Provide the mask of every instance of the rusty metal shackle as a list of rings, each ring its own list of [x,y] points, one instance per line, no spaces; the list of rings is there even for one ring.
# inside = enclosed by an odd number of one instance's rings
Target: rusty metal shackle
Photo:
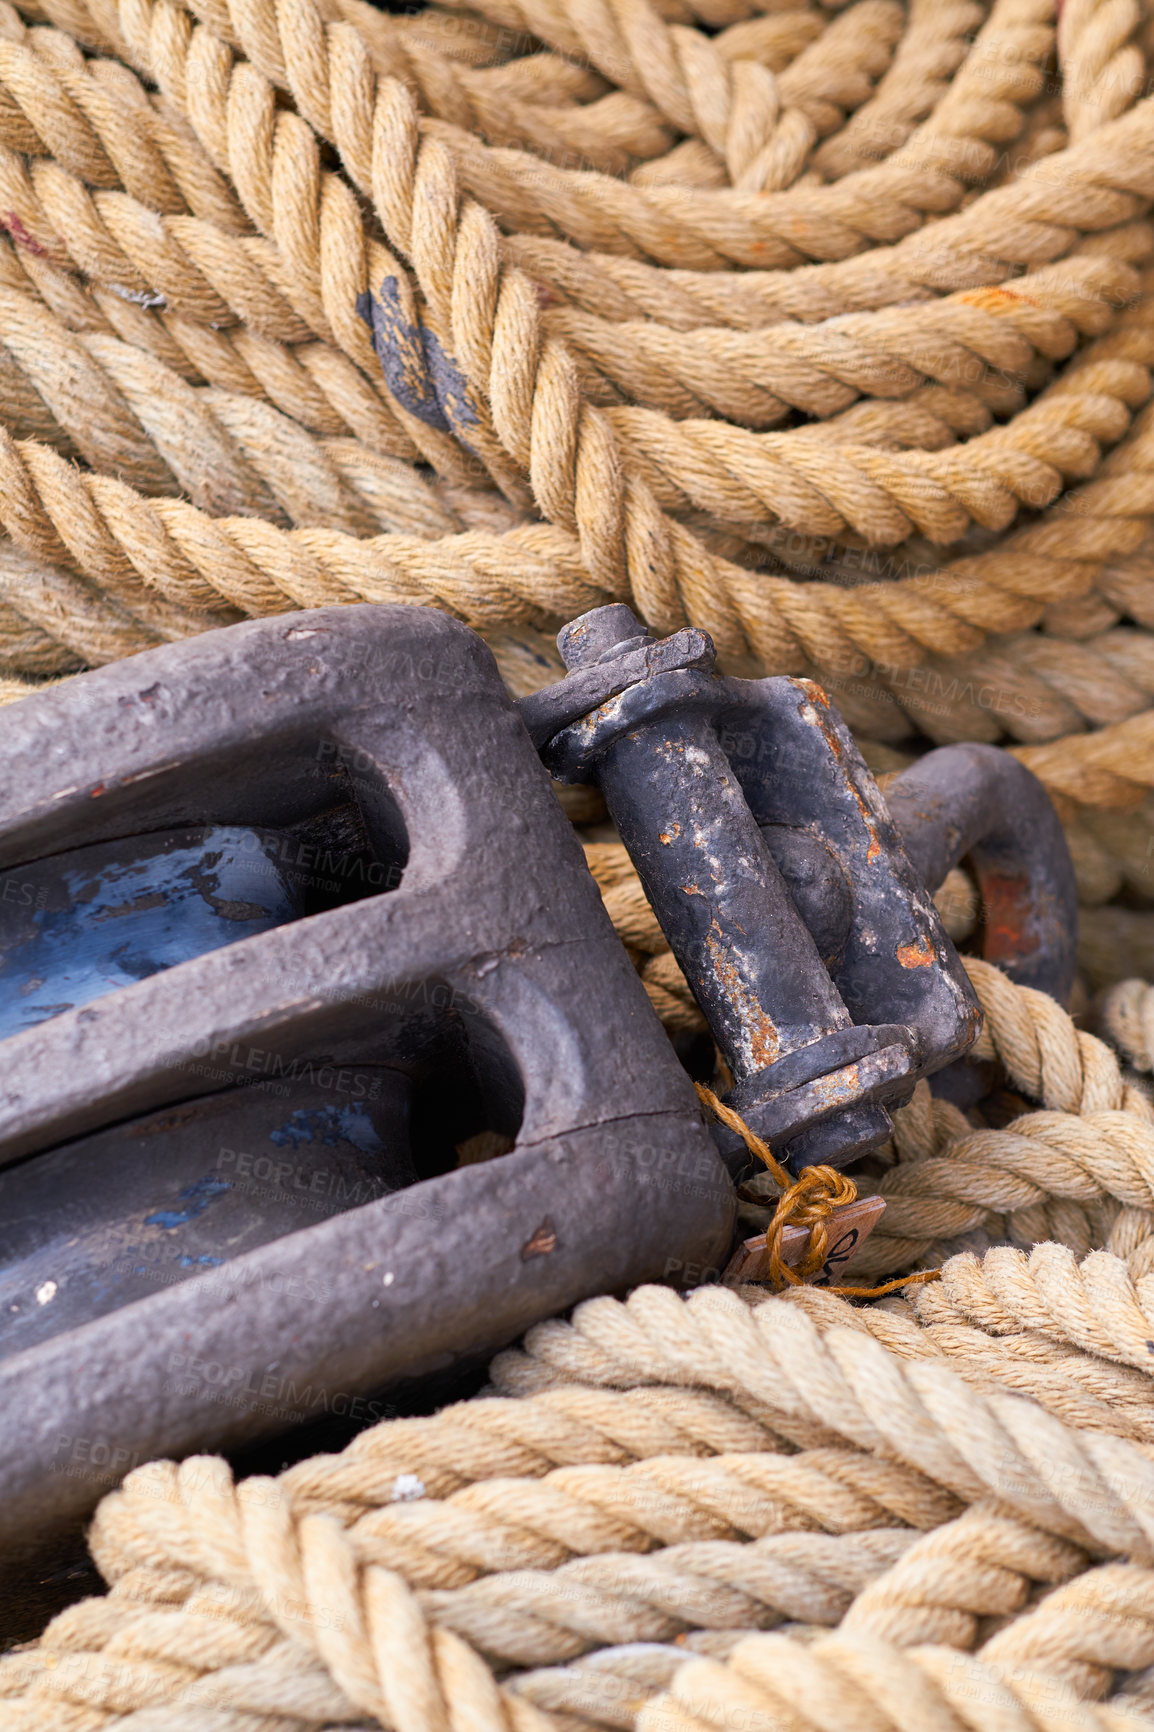
[[[993,915],[986,928],[987,955],[1030,983],[1069,991],[1077,904],[1064,834],[1043,788],[1018,761],[989,747],[966,746],[930,753],[881,794],[844,723],[820,687],[805,679],[738,680],[719,677],[709,634],[690,628],[654,641],[625,605],[596,609],[566,626],[557,640],[569,673],[556,685],[520,701],[523,718],[549,769],[561,781],[598,783],[668,940],[735,1080],[727,1100],[794,1170],[820,1162],[843,1166],[890,1134],[888,1107],[907,1099],[916,1081],[954,1064],[972,1044],[981,1022],[977,1000],[931,898],[950,867],[969,854]],[[745,1157],[731,1132],[717,1137],[735,1170]]]

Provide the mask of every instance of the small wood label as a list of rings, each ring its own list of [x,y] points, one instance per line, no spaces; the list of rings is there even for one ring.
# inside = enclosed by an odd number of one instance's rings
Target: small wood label
[[[885,1211],[886,1201],[878,1195],[856,1199],[833,1210],[828,1221],[829,1251],[825,1263],[807,1284],[822,1287],[841,1284],[843,1272]],[[726,1271],[726,1280],[754,1283],[770,1281],[770,1257],[765,1233],[748,1239],[739,1246]],[[782,1234],[781,1256],[786,1265],[796,1267],[802,1260],[809,1245],[810,1229],[799,1226],[786,1226]]]

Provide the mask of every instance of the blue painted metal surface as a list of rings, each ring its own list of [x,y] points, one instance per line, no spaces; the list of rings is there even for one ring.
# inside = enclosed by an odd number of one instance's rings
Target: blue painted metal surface
[[[0,874],[0,1038],[36,1025],[140,979],[294,919],[301,913],[299,888],[277,858],[278,835],[233,825],[150,833],[54,856]]]
[[[304,1081],[286,1087],[259,1081],[160,1111],[0,1171],[0,1360],[193,1277],[218,1281],[223,1302],[236,1285],[228,1271],[235,1260],[275,1240],[394,1193],[401,1220],[410,1206],[403,1193],[418,1180],[409,1149],[409,1078],[386,1066],[366,1066],[353,1071],[331,1070],[367,1093],[363,1101],[332,1100],[332,1089]],[[287,1285],[323,1303],[337,1278],[302,1265]]]

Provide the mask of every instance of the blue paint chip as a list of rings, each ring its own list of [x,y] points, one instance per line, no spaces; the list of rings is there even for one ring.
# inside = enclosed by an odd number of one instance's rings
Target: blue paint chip
[[[333,1146],[343,1141],[351,1144],[363,1153],[376,1154],[383,1152],[383,1143],[369,1113],[362,1104],[338,1107],[329,1104],[316,1109],[296,1111],[285,1124],[269,1133],[269,1140],[279,1147],[299,1148],[303,1144],[319,1143],[326,1146]]]
[[[144,1224],[169,1229],[180,1227],[203,1213],[215,1197],[232,1189],[232,1182],[207,1176],[196,1181],[179,1193],[179,1200],[187,1201],[188,1207],[183,1210],[174,1209],[159,1211],[145,1218]]]

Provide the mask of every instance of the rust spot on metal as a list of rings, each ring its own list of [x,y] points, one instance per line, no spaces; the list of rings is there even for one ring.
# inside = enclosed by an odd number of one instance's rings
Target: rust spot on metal
[[[812,681],[800,679],[795,682],[819,709],[815,709],[814,719],[842,772],[845,785],[859,808],[869,839],[867,850],[867,861],[870,865],[883,856],[883,849],[877,834],[874,816],[867,805],[845,760],[843,747],[834,727],[819,711],[824,710],[833,714],[829,697],[821,687]]]
[[[992,962],[1016,962],[1036,951],[1039,943],[1037,934],[1027,930],[1031,902],[1029,878],[1026,874],[1014,875],[987,873],[982,876],[981,885],[986,923],[986,935],[983,953]]]
[[[695,883],[684,884],[681,888],[686,895],[702,895],[703,893],[700,889],[699,885]]]
[[[681,833],[681,826],[675,822],[670,827],[668,831],[663,831],[659,833],[659,839],[664,845],[668,845],[674,841]]]
[[[899,946],[896,951],[896,957],[902,967],[908,969],[934,966],[936,959],[934,948],[929,939],[924,939],[919,942]]]
[[[190,1107],[180,1108],[166,1115],[147,1119],[141,1123],[131,1124],[124,1128],[124,1134],[131,1138],[149,1137],[159,1134],[164,1134],[194,1119],[205,1111],[206,1102],[199,1102]]]
[[[551,1217],[546,1216],[540,1225],[521,1249],[521,1260],[526,1261],[538,1256],[547,1255],[553,1252],[557,1244],[557,1232]]]
[[[861,1090],[860,1067],[856,1064],[847,1065],[816,1079],[809,1086],[815,1098],[825,1110],[856,1100]]]
[[[730,958],[732,946],[727,946],[715,920],[705,944],[713,974],[740,1020],[742,1044],[747,1045],[752,1068],[758,1070],[774,1062],[780,1053],[780,1037],[774,1024]]]

